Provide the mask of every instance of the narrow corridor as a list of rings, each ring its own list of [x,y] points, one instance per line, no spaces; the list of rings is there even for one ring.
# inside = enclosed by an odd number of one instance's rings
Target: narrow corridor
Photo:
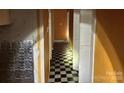
[[[72,50],[69,46],[69,44],[65,43],[54,43],[54,49],[52,53],[52,59],[50,65],[50,70],[49,83],[78,83],[78,71],[73,70],[73,66],[72,61],[73,58],[72,53],[73,55]]]

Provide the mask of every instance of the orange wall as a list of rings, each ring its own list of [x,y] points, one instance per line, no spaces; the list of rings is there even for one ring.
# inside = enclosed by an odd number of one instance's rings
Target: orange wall
[[[96,10],[96,25],[95,48],[95,55],[94,72],[94,82],[124,82],[124,63],[124,29],[124,10]]]
[[[49,74],[49,34],[47,30],[48,24],[48,10],[44,10],[43,13],[43,18],[44,32],[44,59],[45,63],[44,61],[45,69],[45,82],[48,82]],[[41,67],[41,69],[42,69],[42,68]]]
[[[67,40],[67,33],[66,35],[67,31],[67,10],[65,9],[66,10],[56,9],[52,11],[53,15],[53,21],[54,35],[54,40]]]
[[[73,9],[70,9],[69,12],[69,34],[70,44],[72,48],[73,46]]]
[[[10,24],[10,13],[8,9],[0,9],[0,25],[6,25]]]

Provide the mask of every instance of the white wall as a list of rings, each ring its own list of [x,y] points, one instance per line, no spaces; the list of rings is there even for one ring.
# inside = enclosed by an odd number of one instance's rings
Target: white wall
[[[94,36],[93,38],[94,34],[94,18],[93,11],[91,10],[80,10],[80,43],[79,50],[80,48],[79,55],[79,82],[84,83],[92,82],[92,74],[93,58],[93,48]]]
[[[52,58],[52,17],[51,19],[52,15],[51,17],[52,14],[50,8],[49,11],[48,24],[49,22],[48,26],[50,28],[48,29],[49,33],[49,60],[53,59]],[[50,66],[50,65],[49,64],[49,66]]]
[[[79,36],[80,24],[80,14],[79,10],[74,10],[74,15],[73,20],[74,18],[73,23],[73,69],[78,70],[79,70],[79,38],[80,40]]]

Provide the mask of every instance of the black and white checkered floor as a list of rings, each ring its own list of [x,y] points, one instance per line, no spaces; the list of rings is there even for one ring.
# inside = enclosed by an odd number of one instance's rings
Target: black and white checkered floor
[[[73,70],[72,66],[73,68],[72,59],[73,59],[72,55],[72,51],[67,43],[55,43],[54,45],[54,49],[52,53],[52,60],[50,64],[50,72],[49,81],[47,82],[52,83],[78,83],[78,71]]]

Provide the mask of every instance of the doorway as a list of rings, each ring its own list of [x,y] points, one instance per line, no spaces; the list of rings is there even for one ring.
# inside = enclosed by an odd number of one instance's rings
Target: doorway
[[[54,9],[56,10],[52,10],[50,11],[51,19],[51,36],[52,40],[51,42],[53,43],[49,43],[52,47],[51,46],[52,51],[51,55],[52,55],[51,57],[50,66],[49,81],[47,82],[52,83],[77,83],[78,81],[78,70],[74,70],[73,67],[73,10],[64,9],[60,10],[62,9]]]

